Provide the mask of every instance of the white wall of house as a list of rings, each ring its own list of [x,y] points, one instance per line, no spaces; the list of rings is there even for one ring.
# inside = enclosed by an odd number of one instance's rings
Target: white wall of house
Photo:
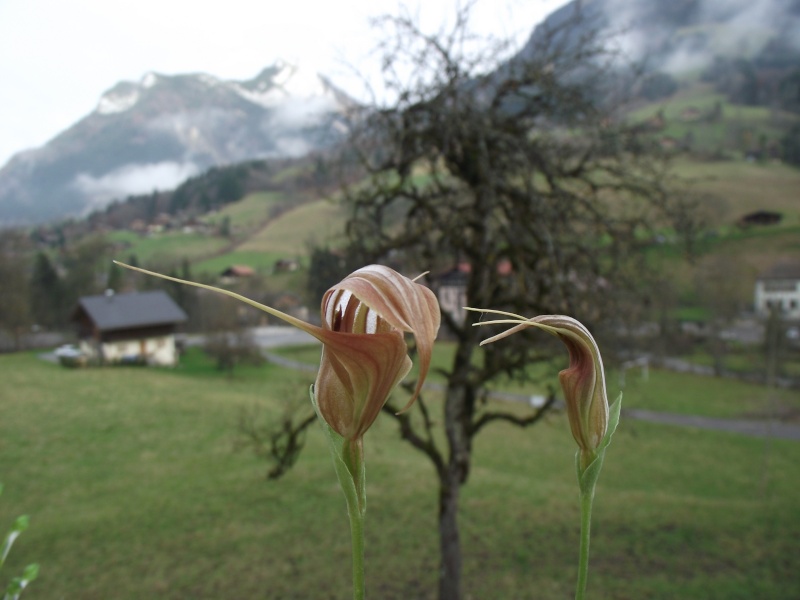
[[[128,360],[140,360],[143,354],[146,364],[154,366],[175,366],[178,362],[178,353],[173,335],[169,335],[150,338],[126,340],[103,343],[98,346],[90,340],[81,341],[81,350],[92,358],[101,360],[106,363],[124,362]]]
[[[466,290],[464,285],[442,285],[439,290],[439,295],[438,300],[442,311],[448,313],[458,323],[463,323],[466,318],[466,312],[463,307],[466,305]]]
[[[755,310],[759,315],[768,316],[772,307],[778,308],[784,318],[793,319],[800,319],[800,279],[767,279],[757,281],[755,288]]]

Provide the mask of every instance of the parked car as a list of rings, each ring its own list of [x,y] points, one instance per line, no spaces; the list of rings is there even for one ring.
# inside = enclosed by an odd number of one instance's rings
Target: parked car
[[[66,357],[76,357],[82,354],[80,350],[76,345],[72,344],[66,344],[57,348],[54,352],[57,358]]]
[[[66,344],[57,348],[54,352],[55,356],[59,359],[60,365],[68,367],[78,367],[87,366],[88,358],[75,344]]]

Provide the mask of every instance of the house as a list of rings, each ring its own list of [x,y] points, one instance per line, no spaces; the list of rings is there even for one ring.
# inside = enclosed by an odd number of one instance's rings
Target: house
[[[465,306],[467,301],[466,294],[466,287],[469,274],[471,270],[469,263],[464,262],[458,264],[451,269],[439,275],[438,299],[442,312],[449,314],[454,321],[458,323],[463,323],[466,317],[466,312],[463,307]]]
[[[466,318],[466,311],[464,307],[467,302],[467,283],[471,270],[471,265],[467,262],[460,262],[452,268],[438,275],[438,299],[442,312],[449,314],[456,323],[463,323]],[[497,276],[506,277],[512,275],[513,269],[510,260],[503,259],[496,266]]]
[[[294,259],[278,259],[274,264],[274,272],[277,273],[293,272],[298,270],[299,266],[299,262]]]
[[[755,285],[755,312],[761,316],[769,316],[771,309],[777,309],[784,319],[795,320],[800,320],[800,263],[793,264],[780,264],[759,276]]]
[[[219,277],[221,282],[226,285],[235,283],[237,281],[243,278],[251,277],[255,275],[255,271],[252,267],[245,265],[231,265],[221,272]]]
[[[178,361],[178,351],[175,341],[175,331],[178,325],[187,320],[187,315],[163,290],[117,294],[110,290],[103,295],[81,297],[71,319],[77,323],[81,350],[89,359],[103,364],[134,363],[163,366],[174,366]]]

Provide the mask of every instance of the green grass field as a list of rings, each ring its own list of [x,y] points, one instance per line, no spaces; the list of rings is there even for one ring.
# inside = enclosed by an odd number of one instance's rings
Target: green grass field
[[[324,199],[303,204],[292,210],[286,212],[236,249],[240,251],[279,253],[293,257],[299,252],[307,252],[309,242],[321,245],[334,241],[342,235],[344,230],[344,212],[338,203]]]
[[[109,235],[110,241],[125,244],[125,248],[117,252],[120,260],[127,260],[131,255],[135,255],[138,261],[143,264],[163,264],[179,265],[183,259],[187,259],[191,262],[213,254],[223,249],[228,242],[224,238],[196,233],[166,232],[145,237],[126,231],[124,232],[114,232]]]
[[[16,543],[2,572],[6,579],[32,561],[41,563],[41,577],[26,591],[25,598],[199,598],[342,599],[350,597],[349,536],[344,506],[320,430],[312,427],[301,459],[284,480],[265,482],[265,465],[246,452],[233,452],[239,413],[257,407],[265,418],[280,414],[290,400],[306,403],[308,377],[273,366],[242,369],[231,380],[215,372],[197,353],[176,371],[129,368],[69,370],[43,362],[31,354],[0,355],[0,411],[0,477],[6,488],[0,500],[0,524],[8,525],[21,512],[31,515],[31,527]],[[710,599],[797,598],[800,594],[798,539],[800,528],[799,444],[623,420],[607,458],[596,501],[589,593],[595,599]],[[470,480],[463,490],[460,518],[464,555],[464,586],[467,598],[562,599],[572,595],[578,536],[578,505],[573,463],[574,446],[563,414],[556,413],[528,431],[499,425],[477,437]],[[382,416],[367,436],[367,597],[383,599],[434,599],[437,569],[436,489],[430,464],[400,440],[393,423]],[[679,411],[690,397],[715,398],[745,410],[750,391],[733,396],[714,379],[672,378],[665,373],[628,388],[626,406],[642,403]]]
[[[273,208],[288,200],[284,194],[276,192],[255,192],[247,195],[239,201],[226,205],[221,209],[204,217],[207,223],[218,226],[227,218],[233,234],[237,236],[247,236],[267,223],[271,216]]]
[[[776,144],[785,132],[788,124],[797,120],[797,116],[787,112],[776,111],[764,106],[750,106],[735,104],[728,101],[726,95],[715,91],[711,84],[695,82],[691,85],[685,85],[670,97],[651,102],[631,112],[629,118],[634,122],[644,122],[658,115],[664,118],[663,128],[658,131],[658,136],[667,136],[684,141],[690,135],[693,150],[708,154],[722,153],[743,158],[746,151],[756,149],[761,142]],[[717,106],[721,110],[717,119],[711,120],[707,118]]]
[[[307,258],[311,245],[335,244],[341,237],[344,230],[344,218],[342,208],[331,200],[318,200],[302,204],[283,213],[268,222],[260,222],[261,227],[246,227],[247,219],[257,219],[251,213],[262,209],[268,199],[274,206],[282,197],[277,194],[252,194],[238,203],[232,204],[225,208],[236,228],[243,236],[242,241],[232,247],[230,251],[197,260],[193,265],[194,272],[218,273],[232,264],[248,265],[263,273],[270,273],[278,259],[296,259],[302,267],[307,267]],[[219,220],[222,211],[213,217]]]
[[[234,250],[220,255],[198,261],[192,265],[193,272],[204,273],[218,274],[231,265],[247,265],[259,272],[268,274],[272,272],[275,262],[281,258],[287,258],[284,254],[272,252],[266,252]]]
[[[675,173],[688,181],[699,191],[715,195],[721,200],[716,215],[719,220],[714,226],[720,227],[733,225],[744,214],[759,210],[769,210],[783,213],[784,217],[780,227],[790,227],[800,225],[800,205],[797,194],[800,190],[800,169],[777,163],[764,163],[740,161],[729,161],[707,162],[681,159],[674,162]]]

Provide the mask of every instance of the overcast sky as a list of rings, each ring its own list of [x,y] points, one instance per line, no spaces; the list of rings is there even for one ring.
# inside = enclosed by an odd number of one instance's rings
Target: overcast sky
[[[279,58],[336,78],[344,78],[346,64],[366,67],[370,48],[376,47],[375,31],[369,27],[370,18],[389,13],[396,14],[401,6],[420,17],[423,27],[433,30],[459,5],[456,0],[399,1],[395,0],[226,0],[216,3],[188,0],[0,0],[0,167],[17,151],[42,145],[94,109],[101,94],[122,79],[137,81],[148,71],[170,74],[202,71],[224,79],[250,79]],[[475,32],[525,42],[534,25],[567,0],[476,0],[472,21]]]

